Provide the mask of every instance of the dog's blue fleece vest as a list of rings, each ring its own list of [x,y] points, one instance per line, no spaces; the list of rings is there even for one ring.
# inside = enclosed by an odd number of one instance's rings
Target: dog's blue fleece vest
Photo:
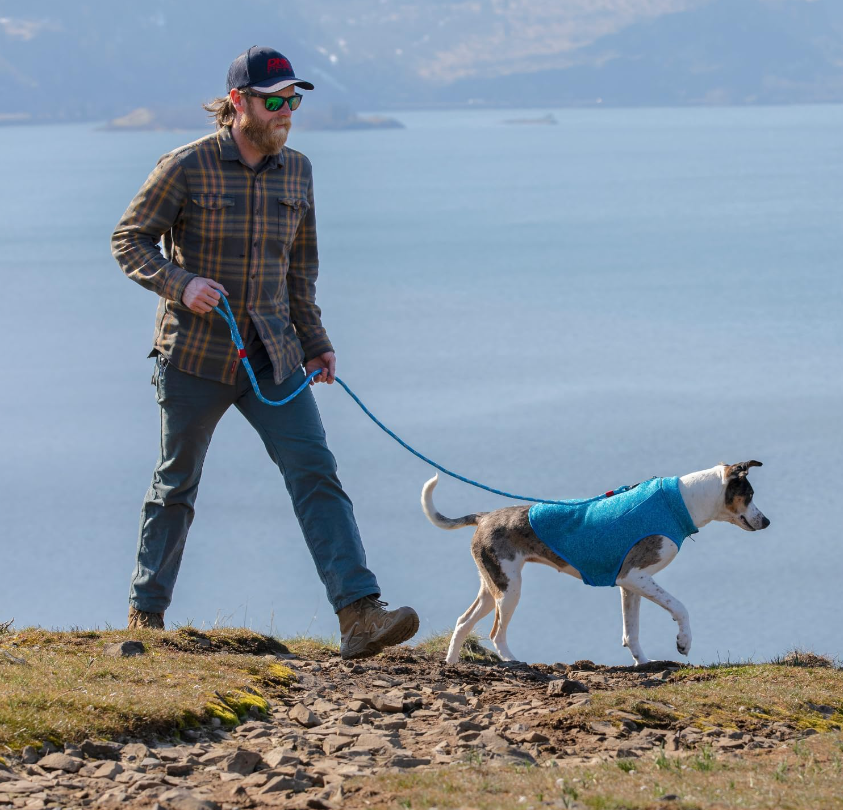
[[[624,560],[634,545],[649,535],[665,535],[680,548],[685,538],[698,531],[680,494],[678,477],[652,479],[631,488],[589,499],[567,501],[560,504],[538,503],[529,509],[529,521],[538,538],[549,548],[577,570],[586,584],[594,586],[614,586]]]

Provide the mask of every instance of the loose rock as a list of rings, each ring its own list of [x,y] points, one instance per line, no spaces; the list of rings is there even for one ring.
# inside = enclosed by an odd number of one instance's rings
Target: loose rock
[[[144,654],[147,651],[145,645],[139,641],[124,641],[105,645],[103,649],[104,654],[115,657],[130,657]]]
[[[589,693],[589,687],[581,681],[569,679],[558,679],[550,682],[547,688],[547,695],[552,697],[557,696],[567,696],[576,693]]]
[[[299,703],[290,710],[289,715],[290,719],[295,721],[307,728],[312,728],[321,725],[322,721],[315,713],[311,711],[302,703]]]
[[[52,753],[39,760],[38,766],[46,770],[61,771],[75,773],[81,769],[84,764],[83,760],[63,753]]]
[[[243,749],[239,749],[233,754],[227,757],[219,763],[219,770],[228,773],[238,774],[244,776],[251,774],[255,767],[261,759],[261,755],[255,752]]]

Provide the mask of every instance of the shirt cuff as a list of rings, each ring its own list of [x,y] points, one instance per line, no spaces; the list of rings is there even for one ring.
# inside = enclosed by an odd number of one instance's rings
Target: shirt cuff
[[[199,276],[176,265],[171,263],[168,269],[167,279],[163,288],[160,294],[163,297],[181,304],[183,294],[190,281]]]
[[[334,352],[334,348],[325,334],[322,336],[306,342],[300,338],[304,355],[304,364],[326,352]]]

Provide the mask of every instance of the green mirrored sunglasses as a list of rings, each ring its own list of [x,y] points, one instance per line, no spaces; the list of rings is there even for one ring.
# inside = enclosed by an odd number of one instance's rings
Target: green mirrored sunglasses
[[[285,103],[291,112],[296,110],[299,106],[303,96],[297,93],[287,97],[271,95],[264,95],[250,91],[242,90],[240,94],[254,97],[263,100],[266,110],[272,112],[276,112],[282,109]]]

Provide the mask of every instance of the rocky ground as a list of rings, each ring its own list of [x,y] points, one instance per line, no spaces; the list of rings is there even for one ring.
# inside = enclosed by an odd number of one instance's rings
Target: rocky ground
[[[182,733],[182,741],[109,743],[90,741],[60,751],[28,748],[0,768],[0,808],[144,807],[177,810],[262,807],[319,808],[378,806],[378,798],[360,777],[396,770],[443,768],[480,760],[491,765],[517,763],[541,766],[615,758],[635,758],[661,749],[669,757],[704,748],[714,754],[775,747],[805,733],[786,723],[769,724],[759,735],[712,727],[708,731],[651,721],[660,715],[659,687],[672,681],[678,665],[667,662],[647,665],[646,671],[596,666],[590,662],[548,665],[484,663],[450,666],[410,648],[400,648],[374,659],[353,664],[325,650],[309,660],[278,654],[297,674],[297,682],[271,705],[269,716],[257,716],[229,731],[220,725]],[[596,692],[634,687],[652,690],[652,701],[637,714],[610,710],[604,719],[588,721],[576,710],[568,720],[564,710],[588,704]]]

